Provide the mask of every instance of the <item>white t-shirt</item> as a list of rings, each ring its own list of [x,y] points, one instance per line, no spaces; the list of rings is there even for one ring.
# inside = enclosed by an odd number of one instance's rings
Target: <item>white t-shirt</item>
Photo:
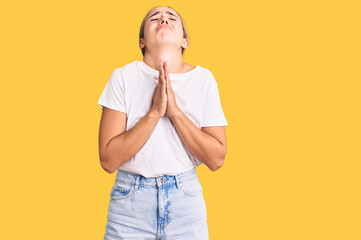
[[[182,141],[174,125],[166,113],[158,122],[150,136],[141,149],[129,160],[118,168],[122,170],[142,175],[145,177],[156,177],[164,175],[174,175],[185,172],[202,163],[191,154]],[[154,69],[149,66],[143,61],[135,61],[113,71],[98,101],[99,105],[115,110],[127,113],[127,119],[126,130],[130,129],[145,115],[150,111],[156,86],[158,82],[159,71]],[[175,93],[177,104],[184,114],[199,128],[206,126],[229,126],[222,110],[218,89],[218,85],[211,71],[198,65],[193,69],[185,73],[177,74],[169,74],[172,87]]]

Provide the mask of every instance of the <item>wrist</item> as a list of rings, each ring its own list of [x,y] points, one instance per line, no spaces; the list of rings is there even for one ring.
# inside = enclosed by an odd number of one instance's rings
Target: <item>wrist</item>
[[[167,116],[172,120],[178,118],[181,116],[182,112],[181,110],[178,111]]]
[[[163,117],[160,116],[158,116],[160,115],[156,113],[152,110],[150,110],[147,114],[150,119],[158,121]]]

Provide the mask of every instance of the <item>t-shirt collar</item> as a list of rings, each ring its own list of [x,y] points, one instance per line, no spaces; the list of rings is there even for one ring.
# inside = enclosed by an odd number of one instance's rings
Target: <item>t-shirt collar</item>
[[[195,73],[200,69],[200,65],[197,65],[196,67],[189,71],[184,73],[177,73],[179,74],[173,73],[169,73],[169,75],[172,80],[177,79],[183,79],[187,77],[191,76]],[[142,60],[138,62],[140,66],[144,71],[149,73],[155,77],[158,77],[159,75],[159,71],[155,69],[154,69],[149,66]]]

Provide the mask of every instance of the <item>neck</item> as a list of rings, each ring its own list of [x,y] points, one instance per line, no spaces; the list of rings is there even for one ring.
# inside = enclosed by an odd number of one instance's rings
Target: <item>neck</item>
[[[158,47],[157,49],[150,51],[146,49],[143,60],[147,65],[158,71],[159,71],[159,63],[164,63],[162,62],[167,61],[168,65],[168,69],[169,73],[181,73],[183,70],[183,57],[181,52],[181,48],[180,50],[176,50],[164,47]]]

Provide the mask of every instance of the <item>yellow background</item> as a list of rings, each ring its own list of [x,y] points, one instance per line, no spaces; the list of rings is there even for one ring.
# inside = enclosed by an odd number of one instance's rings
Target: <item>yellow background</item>
[[[190,48],[185,51],[184,62],[210,69],[217,80],[223,109],[229,124],[227,128],[228,150],[224,166],[214,173],[203,165],[197,168],[207,207],[210,240],[239,239],[245,240],[268,239],[282,240],[299,239],[361,239],[360,182],[361,139],[360,122],[360,41],[360,6],[353,1],[135,1],[9,1],[1,3],[0,12],[1,36],[1,72],[1,176],[1,224],[0,239],[103,239],[110,191],[116,175],[110,175],[101,168],[98,157],[98,137],[101,109],[97,102],[113,70],[142,57],[138,44],[138,37],[141,21],[149,9],[158,5],[168,5],[174,7],[184,19],[190,35]]]

